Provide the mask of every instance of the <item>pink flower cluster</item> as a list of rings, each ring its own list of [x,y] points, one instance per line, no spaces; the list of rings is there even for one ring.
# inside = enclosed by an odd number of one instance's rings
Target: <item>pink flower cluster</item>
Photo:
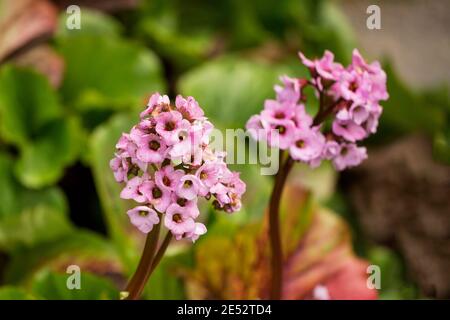
[[[251,116],[247,124],[247,129],[254,139],[266,141],[272,147],[277,147],[283,150],[289,150],[289,154],[293,159],[307,163],[313,167],[318,166],[322,160],[331,160],[336,169],[340,170],[360,164],[367,156],[366,148],[357,146],[357,142],[376,132],[379,118],[382,112],[379,102],[388,99],[388,94],[386,88],[386,75],[378,62],[367,64],[355,48],[352,58],[352,63],[346,68],[334,61],[334,55],[327,50],[322,58],[314,60],[309,60],[300,52],[301,61],[310,71],[311,79],[290,78],[286,76],[281,77],[282,86],[275,86],[276,100],[265,100],[264,110],[260,114]],[[305,110],[306,97],[303,90],[308,86],[313,87],[320,106],[318,111],[313,119]],[[330,119],[329,127],[324,123]]]
[[[208,144],[213,125],[206,118],[203,111],[194,98],[177,96],[175,106],[171,105],[168,96],[155,93],[150,98],[146,108],[140,115],[140,122],[132,128],[129,133],[123,133],[116,146],[115,156],[110,162],[116,181],[126,183],[120,195],[122,199],[131,199],[140,204],[127,212],[132,224],[144,233],[150,232],[154,226],[164,219],[164,225],[170,230],[177,240],[185,238],[195,241],[198,237],[206,232],[206,228],[202,223],[196,222],[199,212],[197,202],[200,196],[209,199],[214,196],[213,206],[217,209],[231,213],[239,210],[241,206],[241,197],[247,185],[239,178],[239,173],[230,171],[224,161],[224,154],[212,151]]]

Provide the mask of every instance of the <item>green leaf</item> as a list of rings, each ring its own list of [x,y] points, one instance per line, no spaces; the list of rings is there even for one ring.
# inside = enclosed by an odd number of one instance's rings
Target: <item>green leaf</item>
[[[60,38],[57,45],[66,62],[66,71],[64,80],[61,90],[64,102],[78,110],[84,111],[95,108],[112,109],[142,107],[146,102],[144,98],[155,91],[161,91],[165,89],[160,63],[155,55],[149,50],[137,44],[115,37],[106,37],[97,35],[85,34],[75,37]]]
[[[0,300],[32,300],[35,298],[34,297],[21,288],[12,286],[4,286],[0,288]]]
[[[23,146],[21,156],[15,167],[15,172],[20,181],[25,185],[31,188],[37,188],[49,185],[55,182],[62,176],[65,167],[71,164],[77,159],[81,146],[83,134],[79,121],[75,118],[71,117],[53,122],[47,125],[37,140],[32,144],[26,144]]]
[[[356,41],[353,30],[346,17],[343,12],[339,9],[337,4],[331,1],[323,1],[321,9],[321,13],[320,22],[322,30],[322,34],[320,35],[321,45],[324,51],[326,49],[333,51],[337,60],[345,63],[350,62],[352,50],[356,47]],[[319,53],[323,55],[323,52]]]
[[[45,77],[31,70],[14,67],[10,65],[5,65],[0,70],[0,136],[6,141],[21,146],[25,145],[35,138],[47,123],[60,117],[62,113],[56,94],[53,90]]]
[[[215,25],[222,16],[225,1],[213,3],[203,1],[200,7],[194,4],[176,0],[157,0],[142,2],[136,18],[136,25],[134,30],[138,37],[149,43],[159,54],[169,59],[179,69],[185,69],[201,62],[213,51],[216,44],[214,39],[215,33]]]
[[[14,161],[11,157],[4,153],[0,153],[0,183],[4,188],[0,195],[0,219],[18,214],[26,208],[32,207],[44,203],[62,212],[67,210],[64,196],[62,192],[56,187],[38,190],[31,190],[24,187],[17,181],[13,173],[13,169]]]
[[[444,163],[450,165],[450,128],[448,128],[445,132],[441,132],[436,134],[434,138],[433,145],[433,152],[436,158]]]
[[[56,209],[43,204],[26,209],[18,215],[10,216],[3,218],[0,222],[0,248],[5,251],[13,251],[25,247],[33,247],[41,243],[45,243],[58,238],[72,230],[72,227],[68,221],[67,217],[63,213]]]
[[[103,13],[99,11],[83,8],[81,14],[81,29],[71,29],[67,28],[68,15],[65,11],[59,15],[58,28],[56,34],[57,38],[74,37],[87,34],[90,35],[98,35],[106,37],[114,37],[121,34],[123,27],[119,22],[111,16]]]
[[[130,204],[126,201],[120,198],[120,192],[123,186],[115,181],[113,174],[109,166],[109,161],[113,158],[115,150],[115,146],[122,132],[128,132],[133,125],[137,121],[137,117],[124,114],[118,114],[109,121],[95,130],[92,135],[90,146],[90,153],[89,157],[94,176],[95,183],[101,202],[102,207],[109,233],[123,254],[123,258],[130,270],[134,268],[137,256],[135,237],[133,237],[133,229],[125,212],[129,209]]]
[[[17,182],[13,174],[13,159],[5,154],[0,153],[0,185],[4,188],[0,195],[0,249],[7,252],[13,252],[18,249],[29,248],[48,241],[53,240],[63,235],[71,230],[71,226],[66,215],[67,207],[63,193],[56,187],[39,190],[31,190],[27,189]]]
[[[261,110],[265,99],[276,97],[272,87],[278,82],[278,76],[289,70],[280,66],[271,66],[267,64],[233,57],[226,57],[213,61],[209,62],[189,72],[182,77],[179,82],[179,87],[182,94],[194,96],[199,102],[205,111],[206,116],[219,128],[243,128],[249,117]]]
[[[80,289],[69,289],[67,285],[67,280],[70,275],[66,274],[60,274],[53,272],[44,271],[38,274],[32,284],[32,292],[37,296],[43,299],[50,300],[94,300],[119,299],[119,290],[115,287],[111,281],[85,272],[81,272],[80,285],[81,283]]]
[[[372,264],[379,266],[381,271],[381,280],[380,299],[389,300],[416,299],[421,298],[417,287],[406,276],[406,270],[400,257],[392,250],[379,246],[371,248],[368,253],[368,257]]]
[[[58,272],[66,272],[67,267],[71,265],[78,265],[83,272],[89,272],[104,275],[108,275],[120,279],[123,275],[123,270],[122,263],[115,247],[105,239],[95,233],[78,229],[72,229],[72,231],[52,241],[42,243],[36,246],[15,252],[7,266],[4,279],[7,284],[22,284],[26,286],[30,284],[40,271],[47,270]]]
[[[61,176],[64,168],[75,160],[78,154],[81,134],[76,118],[63,118],[63,110],[55,93],[44,76],[27,69],[23,69],[7,65],[0,70],[0,135],[5,141],[19,146],[19,158],[15,167],[15,172],[20,181],[25,185],[32,188],[37,188],[55,183]]]

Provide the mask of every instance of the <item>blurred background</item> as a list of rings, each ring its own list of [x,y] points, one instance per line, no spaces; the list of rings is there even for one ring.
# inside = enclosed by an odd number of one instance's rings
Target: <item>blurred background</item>
[[[319,56],[328,48],[342,64],[350,63],[352,48],[359,48],[368,61],[378,59],[387,71],[390,99],[385,103],[378,133],[368,140],[369,158],[359,168],[338,174],[327,163],[313,171],[299,165],[291,176],[282,207],[283,241],[286,257],[284,298],[296,299],[312,298],[315,287],[325,285],[333,299],[403,299],[450,298],[450,103],[449,99],[450,31],[450,2],[443,0],[336,1],[326,0],[226,0],[218,1],[196,0],[104,0],[98,1],[0,0],[0,299],[116,299],[137,264],[144,237],[133,229],[125,213],[130,204],[119,198],[120,189],[108,167],[119,135],[132,127],[151,93],[194,95],[217,128],[243,128],[249,116],[260,111],[265,99],[274,97],[273,86],[282,74],[299,77],[308,75],[296,55],[299,49],[308,56]],[[232,216],[214,212],[206,203],[202,211],[209,232],[194,245],[180,242],[173,245],[146,287],[144,299],[214,298],[219,299],[261,298],[267,287],[267,243],[263,218],[272,185],[272,177],[261,176],[257,165],[236,165],[248,187],[242,211]],[[78,265],[82,270],[81,290],[67,290],[67,266]],[[381,10],[381,30],[369,30],[366,25],[368,5],[377,4]],[[382,285],[377,291],[366,287],[368,264],[380,267]],[[66,12],[70,4],[81,7],[80,29],[67,28],[76,21],[77,10]]]

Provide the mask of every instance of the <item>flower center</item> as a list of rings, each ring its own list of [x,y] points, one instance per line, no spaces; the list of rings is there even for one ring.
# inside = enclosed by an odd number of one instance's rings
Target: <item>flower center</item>
[[[202,173],[201,171],[200,178],[202,180],[204,180],[208,178],[208,174],[204,171]]]
[[[284,134],[286,131],[286,130],[285,126],[279,125],[274,128],[278,130],[280,134]]]
[[[305,141],[303,140],[299,140],[296,142],[296,146],[299,148],[304,148],[305,144]]]
[[[158,199],[162,197],[162,192],[158,187],[154,187],[152,190],[152,195],[154,199]]]
[[[178,223],[182,222],[182,215],[178,213],[174,214],[172,218],[174,222]]]
[[[160,143],[158,141],[154,140],[153,140],[149,142],[149,148],[154,151],[158,150],[160,147]]]
[[[144,210],[140,210],[142,211],[139,211],[139,215],[142,217],[146,217],[148,214],[148,212]]]
[[[187,180],[183,183],[183,187],[185,188],[189,188],[192,187],[193,183],[191,180]]]
[[[349,90],[353,92],[357,92],[356,91],[358,88],[358,83],[357,85],[356,81],[352,81],[349,86]]]
[[[186,205],[187,201],[185,198],[178,198],[177,203],[179,206],[184,207]]]
[[[364,111],[363,107],[359,106],[356,106],[354,110],[354,113],[362,113]]]
[[[163,184],[166,186],[170,186],[171,184],[171,180],[166,176],[164,176],[163,179]]]
[[[343,155],[344,156],[348,154],[348,148],[344,147],[341,149],[341,155]]]
[[[283,112],[279,111],[275,113],[274,117],[277,119],[283,119],[285,118],[285,114]]]
[[[173,131],[175,128],[176,127],[174,122],[173,121],[169,121],[165,123],[165,130],[168,131]]]

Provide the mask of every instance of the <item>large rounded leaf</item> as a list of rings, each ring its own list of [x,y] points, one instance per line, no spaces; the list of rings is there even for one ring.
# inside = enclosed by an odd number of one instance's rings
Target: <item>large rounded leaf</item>
[[[119,291],[110,280],[93,275],[89,273],[81,273],[80,280],[80,288],[69,289],[67,285],[67,280],[70,275],[66,274],[61,274],[53,272],[44,271],[37,276],[32,285],[32,291],[35,296],[40,299],[51,300],[94,300],[119,299]]]
[[[82,272],[89,272],[108,277],[118,280],[118,284],[123,285],[123,265],[115,247],[108,241],[104,238],[94,233],[77,229],[53,241],[50,241],[37,246],[16,252],[11,257],[4,276],[4,281],[9,284],[21,284],[27,287],[30,284],[38,277],[41,272],[48,271],[64,273],[67,271],[67,267],[73,265],[79,266]]]
[[[83,133],[80,126],[79,121],[75,118],[66,118],[48,124],[39,137],[33,144],[27,144],[23,146],[21,156],[15,167],[15,173],[23,184],[29,187],[36,188],[54,183],[62,176],[65,167],[73,162],[78,156],[81,146]]]
[[[62,113],[56,94],[45,77],[33,71],[7,65],[0,68],[0,134],[2,138],[8,142],[22,146],[30,142],[48,122],[57,119]]]
[[[19,249],[31,248],[45,242],[52,241],[73,230],[67,216],[67,207],[63,193],[56,187],[39,190],[31,190],[24,187],[16,180],[13,174],[13,159],[5,154],[0,153],[0,184],[3,189],[0,193],[0,249],[6,252],[13,252]]]
[[[249,117],[261,110],[265,99],[274,97],[273,85],[278,81],[278,77],[285,69],[243,59],[232,57],[226,57],[205,64],[187,73],[180,79],[179,88],[182,94],[194,96],[199,102],[204,109],[207,116],[213,121],[215,125],[221,128],[243,128]]]
[[[136,44],[117,37],[105,37],[98,35],[85,34],[75,37],[63,37],[58,40],[58,47],[66,62],[66,72],[61,91],[65,103],[79,110],[87,110],[93,108],[104,108],[108,109],[127,108],[145,105],[144,99],[150,93],[157,91],[163,91],[165,87],[162,77],[160,64],[158,59],[151,51]]]

